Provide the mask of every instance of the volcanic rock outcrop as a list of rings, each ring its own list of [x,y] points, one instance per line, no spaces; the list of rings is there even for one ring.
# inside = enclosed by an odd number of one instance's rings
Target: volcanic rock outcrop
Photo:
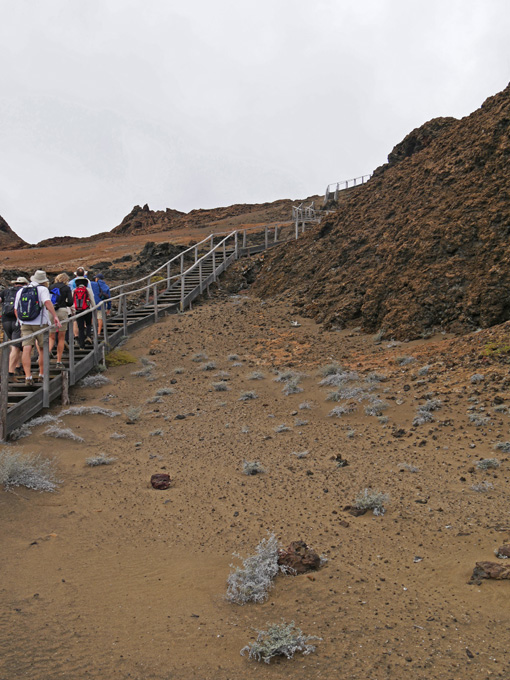
[[[18,248],[27,245],[25,241],[18,236],[11,228],[2,216],[0,216],[0,248],[5,249],[14,248]]]
[[[509,85],[504,91],[488,99],[477,111],[462,119],[436,119],[413,131],[390,154],[388,164],[378,169],[368,183],[345,193],[336,212],[325,217],[319,226],[291,245],[280,248],[267,256],[254,288],[264,296],[283,295],[294,303],[296,310],[331,327],[360,326],[367,332],[383,331],[386,337],[415,338],[438,329],[467,331],[500,323],[510,318],[510,89]]]

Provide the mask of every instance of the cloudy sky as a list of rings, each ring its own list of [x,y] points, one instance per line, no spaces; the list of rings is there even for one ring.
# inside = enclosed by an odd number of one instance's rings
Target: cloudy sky
[[[241,203],[301,198],[324,191],[327,184],[371,172],[409,131],[435,116],[465,116],[480,106],[484,99],[506,87],[510,79],[510,5],[506,0],[187,0],[0,0],[0,213],[20,236],[31,242],[57,234],[88,235],[115,227],[135,204],[148,203],[152,209],[174,208],[185,211]]]

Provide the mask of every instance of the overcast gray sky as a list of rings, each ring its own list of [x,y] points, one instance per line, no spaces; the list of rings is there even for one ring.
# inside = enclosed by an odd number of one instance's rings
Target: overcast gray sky
[[[184,210],[303,197],[324,191],[327,184],[371,172],[409,131],[435,116],[467,116],[489,96],[503,89],[510,80],[510,2],[504,0],[207,0],[0,0],[0,213],[20,236],[31,242],[57,234],[88,235],[115,227],[135,204],[148,203],[152,209],[174,208]]]

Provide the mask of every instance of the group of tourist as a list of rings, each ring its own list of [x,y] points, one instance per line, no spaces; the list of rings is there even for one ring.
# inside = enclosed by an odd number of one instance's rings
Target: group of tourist
[[[66,342],[76,342],[81,349],[85,348],[86,342],[92,343],[92,312],[86,312],[97,305],[105,305],[107,315],[111,309],[111,292],[101,273],[90,277],[83,267],[78,267],[72,280],[65,272],[56,276],[52,284],[43,270],[37,270],[29,281],[22,275],[11,281],[11,285],[0,292],[0,302],[2,306],[2,313],[1,317],[5,341],[19,339],[20,342],[12,345],[9,357],[9,376],[24,375],[26,384],[31,385],[34,381],[31,370],[32,352],[35,345],[38,353],[39,381],[44,378],[44,359],[42,345],[42,336],[30,337],[34,333],[50,325],[55,326],[49,336],[49,346],[50,356],[55,349],[56,368],[64,369],[63,356]],[[102,314],[98,314],[98,335],[102,332],[103,321]],[[72,334],[69,328],[70,316],[79,315],[72,322]]]

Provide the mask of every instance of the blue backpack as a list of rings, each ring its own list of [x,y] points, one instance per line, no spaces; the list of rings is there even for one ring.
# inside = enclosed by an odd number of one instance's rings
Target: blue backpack
[[[22,289],[18,303],[17,310],[18,318],[21,322],[34,320],[41,312],[41,308],[38,293],[37,286],[28,285]]]
[[[61,289],[57,284],[54,288],[50,289],[51,299],[52,303],[56,310],[58,308],[61,300]]]

